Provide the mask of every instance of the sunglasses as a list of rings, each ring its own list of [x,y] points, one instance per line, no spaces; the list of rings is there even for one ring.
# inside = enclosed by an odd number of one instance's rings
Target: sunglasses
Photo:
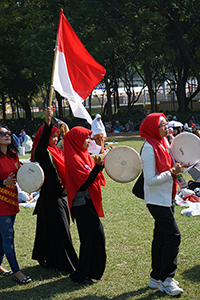
[[[0,131],[0,135],[1,137],[5,137],[6,135],[11,136],[12,135],[11,131],[7,131],[3,132],[5,131]]]

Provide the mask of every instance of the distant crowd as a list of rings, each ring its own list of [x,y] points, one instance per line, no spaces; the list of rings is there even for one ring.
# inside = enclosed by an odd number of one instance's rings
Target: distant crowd
[[[174,137],[180,133],[185,131],[190,132],[196,134],[200,139],[200,129],[199,125],[196,121],[194,116],[193,115],[187,124],[187,122],[183,124],[177,120],[176,116],[173,116],[172,125],[171,124],[170,126],[171,122],[169,122],[168,131],[168,139],[169,141]],[[111,133],[130,132],[139,131],[140,126],[143,121],[144,120],[142,120],[135,122],[128,120],[128,121],[125,125],[121,125],[118,120],[113,125],[111,121],[107,122],[105,122],[105,127],[106,133]],[[150,114],[150,110],[148,109],[145,117],[149,115]],[[174,120],[174,125],[173,123]]]

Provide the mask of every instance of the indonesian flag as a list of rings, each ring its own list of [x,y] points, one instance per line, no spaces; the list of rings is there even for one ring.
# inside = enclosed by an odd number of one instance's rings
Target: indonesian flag
[[[90,94],[97,84],[101,81],[104,76],[106,71],[105,68],[96,62],[83,45],[65,17],[61,8],[58,27],[57,40],[57,53],[55,56],[55,68],[53,82],[53,87],[57,92],[68,100],[73,113],[75,117],[86,119],[91,125],[92,119],[82,103]]]

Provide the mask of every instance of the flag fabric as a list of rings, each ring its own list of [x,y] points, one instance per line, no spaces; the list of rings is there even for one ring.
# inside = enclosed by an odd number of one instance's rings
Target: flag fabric
[[[104,67],[97,63],[83,45],[78,37],[70,25],[63,13],[61,8],[58,27],[57,40],[57,50],[53,82],[53,86],[56,91],[68,100],[73,113],[75,117],[86,119],[91,125],[92,119],[82,103],[90,94],[97,84],[101,81],[104,76],[106,71]]]

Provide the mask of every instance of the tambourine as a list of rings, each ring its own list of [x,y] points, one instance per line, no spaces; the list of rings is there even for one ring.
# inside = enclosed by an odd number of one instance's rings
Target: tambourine
[[[171,151],[174,158],[177,162],[184,164],[193,164],[200,160],[200,140],[198,136],[192,133],[187,132],[183,132],[179,134],[172,140],[171,149]]]
[[[142,168],[140,155],[139,155],[137,151],[130,147],[126,146],[119,146],[117,147],[116,147],[112,150],[108,152],[104,159],[105,170],[109,177],[115,181],[122,183],[126,183],[131,181],[135,179],[140,173]]]
[[[29,193],[35,192],[39,190],[43,184],[44,180],[44,174],[43,170],[39,164],[40,163],[34,162],[28,162],[30,163],[26,163],[19,168],[17,175],[17,181],[21,189],[26,192]]]

